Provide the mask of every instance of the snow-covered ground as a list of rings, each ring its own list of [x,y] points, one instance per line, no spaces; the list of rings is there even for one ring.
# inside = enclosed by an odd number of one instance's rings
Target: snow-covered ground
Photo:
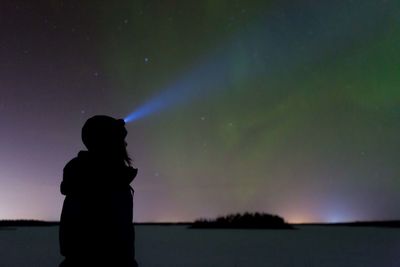
[[[160,266],[172,267],[177,266],[201,266],[232,267],[239,266],[254,267],[258,266],[271,267],[400,267],[400,229],[368,228],[334,227],[302,226],[299,230],[237,230],[187,229],[183,226],[136,226],[137,237],[136,246],[139,265],[143,267]],[[58,252],[58,227],[21,227],[13,229],[0,229],[0,267],[56,267],[62,258]]]

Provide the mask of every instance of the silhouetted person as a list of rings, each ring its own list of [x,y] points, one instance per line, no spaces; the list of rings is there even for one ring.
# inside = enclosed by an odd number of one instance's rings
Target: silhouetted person
[[[88,150],[79,152],[78,156],[71,160],[65,167],[63,173],[63,180],[61,184],[61,193],[66,196],[64,202],[61,217],[59,234],[60,250],[65,259],[59,266],[66,267],[86,266],[84,267],[99,266],[132,267],[137,265],[135,259],[133,215],[133,190],[130,185],[138,171],[130,166],[131,161],[126,150],[125,138],[127,134],[124,121],[105,116],[95,116],[87,120],[82,129],[82,140]]]

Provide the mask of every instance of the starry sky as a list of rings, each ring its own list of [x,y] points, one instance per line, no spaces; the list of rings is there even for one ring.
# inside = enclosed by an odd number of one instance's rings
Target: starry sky
[[[86,119],[99,113],[121,118],[136,114],[128,125],[128,149],[140,173],[133,184],[135,190],[134,217],[135,221],[187,221],[203,217],[213,217],[233,212],[256,211],[278,214],[290,222],[332,222],[357,220],[400,219],[400,138],[400,3],[395,0],[294,1],[252,0],[214,0],[194,1],[176,0],[94,1],[62,0],[20,1],[5,0],[0,2],[0,148],[0,219],[28,218],[50,220],[59,220],[63,197],[59,191],[63,166],[84,147],[80,139],[81,128]]]

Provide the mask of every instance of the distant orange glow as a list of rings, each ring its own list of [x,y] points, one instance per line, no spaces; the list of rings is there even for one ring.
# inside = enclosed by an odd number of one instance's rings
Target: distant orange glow
[[[289,216],[285,217],[285,220],[290,223],[296,223],[294,224],[301,223],[308,223],[313,222],[312,218],[311,217],[306,215],[303,215],[299,214],[301,215],[297,215]]]
[[[285,212],[281,212],[280,215],[289,223],[310,223],[321,222],[321,218],[320,218],[319,214],[314,214],[304,209],[295,209],[297,210],[290,209]]]

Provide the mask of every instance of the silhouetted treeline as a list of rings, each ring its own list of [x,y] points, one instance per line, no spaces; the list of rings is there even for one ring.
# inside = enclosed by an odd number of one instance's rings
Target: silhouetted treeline
[[[243,214],[237,213],[218,217],[212,220],[206,219],[201,219],[197,220],[192,224],[191,228],[234,228],[257,229],[294,229],[290,224],[286,223],[284,219],[280,216],[263,213],[249,213],[247,212]]]
[[[8,226],[50,226],[59,225],[59,222],[52,222],[36,220],[28,220],[22,219],[24,220],[0,220],[0,227],[3,226],[3,227]]]

